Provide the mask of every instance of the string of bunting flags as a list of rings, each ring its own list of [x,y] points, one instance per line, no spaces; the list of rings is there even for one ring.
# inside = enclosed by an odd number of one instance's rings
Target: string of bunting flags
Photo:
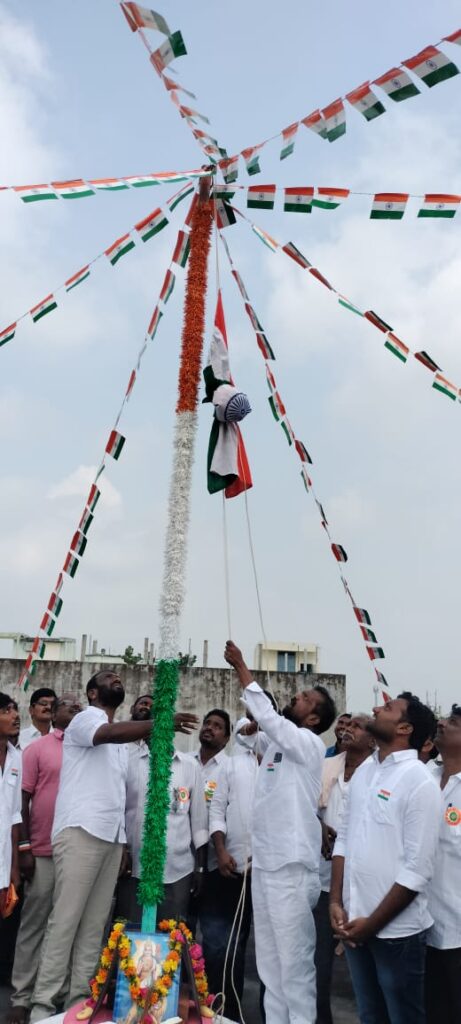
[[[131,230],[120,237],[101,253],[96,256],[32,308],[18,316],[9,326],[0,331],[0,347],[13,340],[15,336],[18,324],[29,316],[35,324],[46,315],[56,309],[58,305],[56,297],[60,291],[70,292],[89,278],[92,266],[105,255],[111,266],[116,266],[120,260],[131,251],[140,240],[145,243],[166,227],[169,222],[163,210],[160,206],[135,224]],[[194,182],[189,182],[166,201],[166,205],[171,213],[185,199],[194,192],[195,186]]]
[[[196,199],[195,194],[182,228],[178,233],[170,260],[167,267],[156,305],[152,313],[142,346],[138,353],[135,365],[130,374],[125,392],[93,481],[76,529],[72,537],[63,565],[51,594],[45,611],[41,619],[38,633],[34,640],[18,682],[26,691],[36,670],[37,661],[45,656],[46,638],[52,635],[63,606],[63,599],[61,595],[65,577],[74,578],[87,546],[88,532],[93,522],[96,508],[101,495],[98,482],[105,468],[108,456],[118,461],[124,447],[126,438],[118,429],[122,415],[134,389],[149,341],[153,341],[176,283],[176,272],[173,266],[185,268],[189,254],[189,227]]]
[[[329,103],[326,107],[317,109],[261,142],[252,145],[229,157],[224,157],[218,162],[226,183],[231,183],[238,179],[240,159],[244,162],[246,171],[250,176],[261,173],[260,159],[262,150],[269,142],[280,140],[280,160],[284,160],[293,154],[299,129],[303,126],[325,141],[334,142],[346,133],[346,109],[345,102],[369,123],[386,112],[386,107],[373,87],[378,87],[388,100],[399,103],[420,94],[420,90],[407,71],[411,71],[419,82],[430,88],[459,74],[458,66],[436,44],[427,46],[417,54],[379,76],[372,81],[368,80],[344,95]],[[461,45],[461,29],[443,37],[439,42]]]
[[[25,185],[0,185],[0,191],[12,191],[25,203],[63,199],[67,200],[87,198],[100,192],[117,192],[134,188],[138,189],[153,186],[177,183],[188,180],[194,181],[206,175],[207,171],[203,169],[159,172],[153,172],[142,175],[134,175],[123,177],[111,177],[95,179],[85,179],[81,178],[37,184]]]
[[[214,192],[221,200],[230,202],[237,190],[246,191],[246,209],[274,210],[277,197],[281,197],[283,205],[283,212],[290,213],[311,214],[313,210],[337,210],[351,196],[356,196],[372,198],[370,220],[402,220],[406,211],[409,199],[423,200],[419,205],[417,218],[433,218],[453,219],[460,206],[461,195],[440,192],[415,195],[409,192],[381,192],[371,193],[357,192],[348,188],[303,186],[280,187],[274,184],[246,186],[235,184],[231,187],[215,185]]]
[[[250,221],[243,212],[236,207],[230,206],[232,214],[237,214],[250,225],[257,237],[273,252],[279,249],[303,269],[308,271],[315,279],[337,297],[337,301],[342,308],[354,314],[367,320],[385,336],[384,347],[403,363],[407,362],[409,356],[413,355],[415,359],[429,370],[433,374],[432,388],[454,401],[461,402],[461,387],[455,384],[447,378],[441,368],[425,350],[415,352],[394,333],[394,329],[373,310],[362,311],[359,306],[338,291],[321,272],[318,268],[312,265],[294,243],[289,242],[284,245],[276,240],[261,228]]]
[[[343,545],[334,541],[324,507],[315,490],[311,475],[312,459],[304,443],[297,438],[288,418],[285,405],[278,390],[273,370],[269,363],[275,360],[275,355],[252,304],[242,278],[234,263],[226,240],[220,231],[220,237],[228,258],[232,275],[236,283],[244,303],[244,307],[254,329],[258,346],[265,362],[266,378],[270,393],[268,401],[273,417],[282,429],[289,446],[301,461],[301,475],[306,492],[313,497],[320,519],[321,525],[327,536],[331,552],[336,562],[343,588],[352,605],[353,611],[368,657],[373,662],[386,656],[376,637],[368,611],[358,606],[353,597],[343,569],[344,563],[349,560]],[[387,679],[374,665],[375,674],[379,685],[388,687]],[[387,693],[383,692],[384,700],[388,699]]]

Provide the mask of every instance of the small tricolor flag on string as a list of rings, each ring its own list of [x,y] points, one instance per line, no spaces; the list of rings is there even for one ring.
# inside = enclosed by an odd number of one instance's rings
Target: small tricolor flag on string
[[[156,210],[135,225],[135,229],[140,236],[143,242],[147,242],[148,240],[167,226],[168,220],[160,207],[156,209]]]
[[[276,390],[273,395],[269,396],[268,400],[272,412],[274,417],[277,422],[284,418],[286,415],[286,410],[279,394]]]
[[[54,628],[56,624],[56,620],[47,612],[46,612],[43,617],[40,624],[40,629],[44,632],[49,636],[51,636],[53,632]]]
[[[230,184],[238,179],[238,164],[239,154],[220,160],[219,162],[219,166],[222,172],[226,184]]]
[[[5,329],[0,332],[0,347],[10,341],[14,339],[17,324],[15,322]]]
[[[334,556],[338,562],[345,562],[349,559],[344,548],[342,545],[334,543],[331,544],[331,549]]]
[[[363,313],[348,299],[344,296],[338,294],[338,301],[340,305],[344,308],[357,315],[363,317]]]
[[[419,94],[419,90],[405,71],[401,68],[393,68],[386,72],[385,74],[374,80],[373,84],[378,85],[393,101],[400,102]]]
[[[125,437],[115,430],[112,430],[109,437],[105,450],[114,460],[118,460],[126,440]]]
[[[409,347],[404,344],[396,335],[389,331],[385,343],[385,347],[404,363],[407,361],[409,351]]]
[[[136,381],[136,370],[132,370],[130,376],[126,390],[125,395],[125,400],[128,401],[130,397]]]
[[[69,279],[65,283],[65,287],[67,292],[68,292],[80,284],[90,276],[90,270],[88,264],[80,270]]]
[[[44,200],[54,200],[58,198],[53,188],[48,184],[37,184],[35,185],[13,186],[13,189],[23,202],[32,202]]]
[[[260,173],[259,155],[259,151],[262,147],[259,145],[257,146],[248,148],[243,150],[241,154],[245,162],[246,170],[250,176]]]
[[[157,50],[153,52],[150,59],[159,74],[176,58],[186,54],[187,52],[185,44],[180,30],[170,34],[166,40]]]
[[[36,655],[40,659],[44,658],[46,648],[46,644],[40,637],[36,637],[33,642],[31,650],[32,655]]]
[[[277,390],[275,378],[270,368],[266,365],[265,370],[266,368],[266,379],[270,392],[272,393]]]
[[[290,242],[283,246],[283,251],[289,256],[300,266],[304,269],[309,269],[312,265],[307,259],[293,243]]]
[[[318,510],[321,518],[322,524],[325,528],[328,524],[328,521],[324,510],[322,505],[318,499],[315,499]]]
[[[53,294],[51,294],[30,310],[30,314],[34,323],[36,322],[53,310],[57,308],[57,303]]]
[[[61,591],[63,584],[63,579],[62,572],[60,572],[57,579],[54,589],[54,594],[59,595]]]
[[[245,303],[245,309],[255,331],[258,332],[264,333],[264,330],[260,322],[252,305],[248,302],[249,303]]]
[[[216,196],[215,200],[216,218],[218,230],[222,230],[236,223],[235,213],[231,205],[223,199],[217,198]]]
[[[344,200],[348,198],[350,191],[349,189],[339,188],[318,187],[312,201],[312,206],[318,208],[326,210],[335,209],[339,207]]]
[[[381,115],[385,112],[385,107],[370,87],[370,82],[368,81],[345,95],[350,104],[364,116],[369,121]]]
[[[72,578],[74,577],[78,569],[79,561],[72,552],[68,552],[65,562],[63,566],[63,571],[67,574]]]
[[[77,530],[74,535],[71,542],[70,548],[74,553],[80,557],[82,557],[84,553],[87,543],[87,539],[85,535],[79,530]]]
[[[194,183],[189,183],[185,186],[169,200],[167,202],[167,206],[172,213],[177,206],[182,201],[194,191],[195,185]]]
[[[403,218],[409,196],[409,194],[403,193],[377,193],[374,197],[370,215],[370,219],[384,219],[399,220]]]
[[[291,446],[295,441],[295,437],[294,432],[289,422],[286,418],[280,424],[284,432],[289,445]]]
[[[47,608],[49,612],[57,618],[61,612],[63,601],[54,590],[50,597]]]
[[[367,646],[366,648],[368,655],[371,660],[381,659],[385,657],[384,652],[382,648],[378,646]]]
[[[165,278],[161,289],[159,298],[166,304],[168,301],[174,289],[176,279],[175,275],[169,268],[166,272]]]
[[[407,60],[402,62],[405,66],[420,78],[430,88],[442,81],[459,74],[459,70],[455,64],[443,53],[438,48],[431,45],[427,47],[413,57]]]
[[[289,187],[284,189],[284,212],[290,212],[311,213],[313,195],[314,191],[313,187]]]
[[[435,377],[432,384],[433,388],[444,394],[452,400],[456,400],[458,393],[458,388],[444,377],[441,373],[436,373]]]
[[[156,30],[168,36],[170,35],[170,30],[163,16],[152,10],[144,7],[130,0],[121,4],[122,9],[133,32],[140,28],[144,28]]]
[[[61,198],[66,199],[74,199],[87,197],[95,194],[94,190],[82,179],[76,179],[74,180],[59,182],[52,182],[52,186]]]
[[[172,257],[172,261],[183,267],[186,265],[190,250],[190,235],[181,229],[178,233],[176,245]]]
[[[295,447],[298,454],[300,458],[303,463],[312,464],[312,460],[304,444],[300,441],[296,439],[295,442]]]
[[[461,46],[461,28],[443,38],[443,41],[448,41]]]
[[[326,136],[329,142],[333,142],[346,132],[346,117],[344,105],[342,99],[339,98],[322,110],[322,115],[325,121]]]
[[[429,355],[428,353],[424,351],[414,353],[415,358],[425,366],[432,372],[440,371],[441,369]]]
[[[385,333],[392,332],[393,328],[388,324],[373,311],[369,310],[364,313],[364,317],[372,323],[376,327],[381,331]]]
[[[128,185],[124,180],[117,178],[104,178],[102,179],[89,179],[89,183],[95,190],[115,191],[128,189]]]
[[[78,529],[82,534],[86,535],[93,521],[94,517],[88,508],[85,508],[78,525]]]
[[[309,115],[302,119],[301,123],[305,125],[305,127],[313,131],[323,139],[327,139],[327,130],[325,120],[320,111],[321,110],[316,110]]]
[[[359,608],[354,605],[353,610],[359,624],[371,625],[371,619],[368,612],[364,609]]]
[[[198,119],[207,124],[210,124],[209,118],[204,115],[200,112],[194,109],[184,105],[180,104],[178,109],[179,109],[181,116],[188,120],[193,122]]]
[[[273,252],[275,252],[279,244],[266,232],[262,229],[253,224],[251,226],[253,231],[260,240]]]
[[[280,154],[280,160],[283,160],[293,154],[297,134],[299,126],[299,122],[295,122],[282,131],[282,148]]]
[[[86,503],[87,506],[91,512],[94,512],[97,504],[99,500],[101,492],[97,487],[96,484],[92,484]]]
[[[461,195],[439,194],[426,194],[423,205],[418,212],[418,217],[433,218],[441,218],[450,219],[454,217],[458,209],[461,198]]]
[[[388,684],[386,679],[384,675],[376,668],[375,667],[375,671],[377,679],[380,684],[385,686],[388,687]]]
[[[113,266],[126,254],[135,247],[135,243],[128,232],[112,244],[105,252],[106,255]]]
[[[258,346],[265,360],[275,360],[275,355],[271,347],[265,334],[260,331],[256,331],[256,338]]]
[[[314,276],[317,280],[330,290],[334,291],[335,290],[331,284],[317,268],[311,267],[309,269],[309,273]]]
[[[247,302],[249,301],[249,297],[247,293],[242,279],[237,269],[233,268],[231,272],[238,286],[240,292],[245,301]]]
[[[168,91],[180,91],[187,95],[191,98],[195,100],[197,99],[196,95],[192,92],[188,90],[180,83],[168,77],[167,75],[163,74],[162,79],[163,83]]]
[[[312,486],[312,482],[305,467],[306,466],[303,466],[301,471],[301,475],[306,491],[309,492]]]
[[[154,339],[161,319],[163,314],[157,305],[154,310],[147,330],[147,333],[152,340]]]
[[[276,186],[273,184],[268,185],[252,186],[248,187],[247,194],[247,208],[269,209],[272,210],[274,207],[274,202],[276,190]]]
[[[156,176],[152,174],[140,176],[130,176],[125,178],[124,180],[129,187],[138,188],[157,186],[159,183]]]
[[[375,633],[371,629],[365,626],[360,625],[360,629],[363,637],[365,641],[374,644],[378,643]]]

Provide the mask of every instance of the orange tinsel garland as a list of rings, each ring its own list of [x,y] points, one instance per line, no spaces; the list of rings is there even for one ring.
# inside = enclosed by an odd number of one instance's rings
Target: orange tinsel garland
[[[197,407],[200,380],[202,351],[205,322],[205,301],[207,285],[207,271],[213,221],[213,212],[211,200],[196,203],[190,234],[190,250],[184,309],[184,320],[182,337],[178,392],[177,413],[189,411],[193,412]]]

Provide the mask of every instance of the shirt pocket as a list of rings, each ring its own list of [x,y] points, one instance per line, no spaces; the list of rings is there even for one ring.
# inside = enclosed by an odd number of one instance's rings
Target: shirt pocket
[[[394,825],[394,806],[391,797],[380,794],[379,791],[373,790],[370,796],[370,812],[372,820],[377,824],[390,826]]]

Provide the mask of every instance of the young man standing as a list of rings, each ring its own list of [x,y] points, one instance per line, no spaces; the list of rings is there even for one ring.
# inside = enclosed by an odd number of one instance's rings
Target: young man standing
[[[433,918],[433,924],[428,934],[426,968],[426,1002],[427,1024],[458,1024],[461,1020],[461,706],[453,705],[450,715],[438,722],[435,743],[443,759],[443,765],[437,769],[433,776],[441,787],[442,809],[434,875],[429,887],[429,910]]]
[[[319,866],[321,830],[317,812],[325,750],[320,734],[330,728],[336,716],[335,704],[323,686],[297,693],[279,717],[244,662],[241,651],[229,640],[223,656],[236,671],[248,708],[265,736],[260,748],[265,750],[257,776],[253,809],[252,850],[252,891],[258,973],[266,989],[264,1000],[267,1024],[313,1024],[316,1018],[315,947],[315,929],[313,911],[319,896]]]
[[[56,699],[56,695],[54,690],[47,687],[42,687],[33,692],[30,699],[29,710],[31,721],[31,725],[20,730],[18,747],[22,752],[33,742],[48,734],[51,728],[52,713]]]
[[[12,1007],[8,1018],[9,1024],[24,1024],[28,1017],[40,958],[42,943],[53,902],[54,874],[51,841],[51,834],[62,763],[64,733],[74,716],[81,711],[81,705],[73,693],[65,693],[57,699],[52,713],[53,731],[29,745],[23,754],[22,799],[22,824],[20,828],[19,861],[21,874],[25,881],[24,903],[16,946],[12,978],[13,992],[11,999]]]
[[[21,821],[21,757],[8,738],[15,732],[19,723],[19,715],[17,705],[7,694],[0,693],[0,913],[4,911],[9,887],[11,883],[18,889],[20,880],[18,858],[19,829]]]
[[[424,765],[418,759],[418,752],[435,726],[433,712],[408,691],[374,710],[369,729],[377,744],[377,750],[354,774],[334,851],[330,898],[331,925],[336,935],[344,941],[361,1024],[384,1020],[394,1024],[425,1024],[424,971],[426,931],[432,920],[427,907],[427,890],[434,868],[440,810],[440,792]]]
[[[336,739],[335,743],[327,748],[325,754],[326,758],[334,757],[343,752],[344,748],[342,742],[344,733],[352,716],[351,713],[344,712],[339,716],[335,724],[334,731]]]

